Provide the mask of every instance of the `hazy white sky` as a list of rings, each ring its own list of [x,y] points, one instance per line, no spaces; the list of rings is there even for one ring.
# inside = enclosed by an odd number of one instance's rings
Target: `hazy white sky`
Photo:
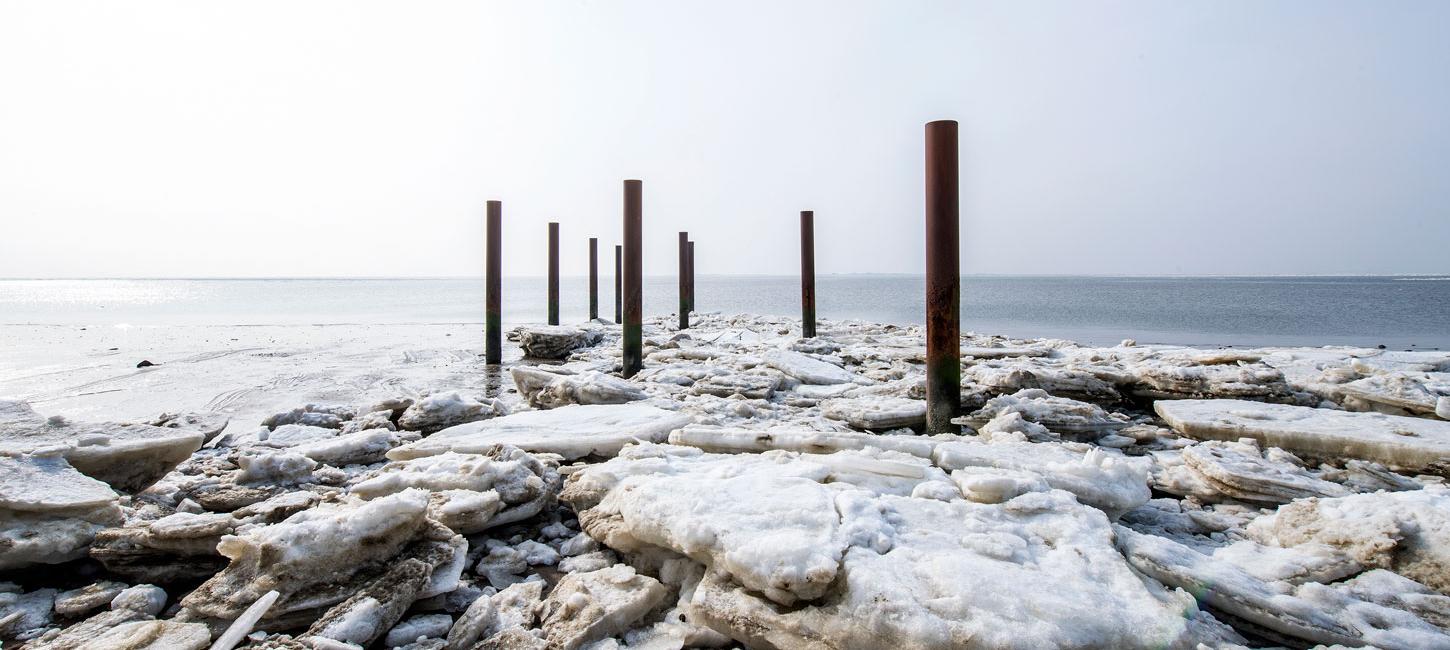
[[[587,236],[598,236],[607,267],[620,234],[621,179],[645,180],[645,274],[672,274],[677,230],[696,238],[699,273],[795,273],[798,210],[816,210],[818,272],[922,272],[922,124],[933,119],[961,120],[963,271],[969,273],[1282,274],[1450,272],[1450,13],[1448,2],[1079,2],[358,2],[89,2],[0,0],[0,277],[99,276],[423,276],[481,274],[484,200],[504,200],[506,274],[542,275],[547,220],[561,221],[565,274],[584,273]]]

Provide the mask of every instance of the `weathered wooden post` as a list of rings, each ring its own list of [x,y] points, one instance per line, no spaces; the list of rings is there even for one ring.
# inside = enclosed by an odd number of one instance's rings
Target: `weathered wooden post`
[[[622,246],[616,245],[614,248],[614,258],[615,262],[614,269],[614,285],[615,323],[622,324],[623,320],[622,315]]]
[[[622,346],[622,373],[625,378],[631,377],[642,369],[642,185],[640,180],[624,180],[623,264],[624,268]]]
[[[690,240],[687,244],[687,267],[688,271],[687,298],[687,312],[696,312],[695,301],[694,242]]]
[[[501,364],[501,201],[491,200],[486,203],[486,229],[487,233],[486,250],[486,335],[485,356],[487,364]]]
[[[559,256],[558,252],[559,238],[559,224],[551,221],[548,225],[548,276],[547,299],[547,316],[549,325],[559,325]]]
[[[688,291],[689,281],[688,252],[689,244],[687,232],[682,231],[678,233],[678,329],[687,329],[689,325],[689,314]]]
[[[926,124],[925,215],[926,257],[927,433],[959,432],[960,428],[949,421],[960,411],[960,344],[958,146],[956,121],[942,120]]]
[[[598,242],[597,238],[589,238],[589,317],[590,321],[598,319],[598,292],[597,247]]]
[[[814,263],[813,211],[800,211],[800,218],[802,321],[802,338],[811,338],[816,336],[816,313]]]

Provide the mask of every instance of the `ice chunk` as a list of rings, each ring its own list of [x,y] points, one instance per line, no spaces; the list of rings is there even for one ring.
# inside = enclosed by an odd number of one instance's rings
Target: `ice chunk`
[[[160,620],[123,623],[76,647],[76,650],[202,650],[207,648],[211,641],[211,633],[205,624]]]
[[[132,579],[163,583],[207,578],[223,566],[225,560],[216,553],[216,547],[223,536],[231,533],[241,523],[231,515],[220,513],[199,514],[179,512],[153,521],[136,521],[122,527],[104,529],[98,533],[90,554],[112,572]]]
[[[674,429],[690,423],[693,419],[686,414],[637,403],[617,405],[574,405],[541,411],[525,411],[489,420],[452,427],[419,441],[398,447],[387,454],[391,460],[405,460],[452,451],[463,453],[482,453],[497,445],[513,445],[530,452],[556,453],[569,460],[591,455],[612,456],[624,445],[636,440],[661,441]]]
[[[316,462],[340,467],[357,464],[370,464],[384,460],[387,452],[403,442],[397,433],[384,429],[367,429],[293,447],[290,451],[304,456]]]
[[[123,583],[108,581],[101,581],[87,586],[63,592],[57,595],[54,604],[55,612],[61,616],[72,617],[88,614],[101,607],[110,604],[113,599],[128,586]]]
[[[74,423],[59,417],[45,418],[34,412],[26,401],[0,400],[0,454],[15,455],[58,446],[67,462],[81,473],[104,482],[120,492],[134,493],[149,487],[200,448],[205,437],[202,432],[132,423]]]
[[[836,432],[805,430],[771,429],[764,431],[692,425],[670,432],[669,444],[693,446],[707,451],[731,453],[781,450],[820,454],[871,447],[901,452],[924,458],[930,458],[933,450],[942,440],[923,436],[888,435],[854,432]]]
[[[599,332],[566,326],[532,326],[515,329],[520,345],[527,357],[542,359],[562,359],[567,357],[573,350],[594,344],[600,337]]]
[[[545,639],[551,648],[574,650],[588,643],[614,636],[624,631],[663,601],[669,591],[657,580],[637,573],[627,565],[616,565],[602,570],[569,574],[558,583],[541,606],[540,617]]]
[[[992,467],[1039,474],[1051,487],[1074,493],[1082,503],[1101,509],[1113,517],[1146,503],[1149,498],[1147,465],[1144,461],[1083,444],[1063,443],[998,442],[990,444],[964,441],[942,443],[933,451],[933,460],[937,466],[950,470],[972,467]]]
[[[1343,396],[1346,407],[1355,410],[1369,410],[1406,415],[1429,416],[1435,414],[1439,401],[1450,394],[1450,373],[1410,373],[1401,371],[1372,375],[1337,386],[1337,391]]]
[[[53,564],[72,560],[85,555],[97,532],[108,526],[121,523],[121,511],[117,503],[118,496],[107,484],[78,472],[62,458],[60,449],[53,448],[36,453],[0,456],[0,570],[14,569],[36,564]]]
[[[453,618],[447,614],[419,614],[411,617],[394,626],[387,634],[384,641],[384,646],[391,648],[403,646],[421,639],[441,639],[446,637],[453,623]]]
[[[301,640],[327,639],[366,647],[398,623],[430,579],[432,567],[421,559],[409,558],[395,564],[382,576],[334,607],[312,624]]]
[[[689,618],[728,635],[749,647],[844,648],[969,648],[1115,647],[1122,648],[1190,647],[1197,638],[1187,619],[1196,614],[1192,599],[1182,592],[1168,592],[1136,576],[1113,547],[1107,520],[1097,511],[1080,505],[1064,491],[1024,495],[1002,504],[989,505],[848,492],[840,496],[843,529],[855,531],[856,540],[844,554],[840,579],[827,599],[783,609],[728,581],[724,574],[708,572],[687,601]]]
[[[693,448],[659,446],[638,451],[656,455],[646,458],[622,458],[572,473],[562,497],[576,508],[583,530],[612,549],[628,552],[653,546],[669,549],[728,573],[742,584],[783,605],[820,597],[835,578],[845,543],[836,532],[839,517],[834,506],[834,491],[823,484],[832,472],[826,465],[810,462],[786,462],[780,457],[706,455]],[[701,515],[704,504],[709,504],[707,517]]]
[[[1246,437],[1253,438],[1263,447],[1278,447],[1302,456],[1331,460],[1348,457],[1379,462],[1412,471],[1423,471],[1450,460],[1450,422],[1370,413],[1356,413],[1314,408],[1234,400],[1176,400],[1155,402],[1154,409],[1178,433],[1201,439],[1234,440]]]
[[[367,502],[323,506],[298,513],[278,524],[253,528],[241,534],[224,536],[216,550],[231,561],[227,567],[181,600],[187,609],[205,617],[232,620],[268,591],[277,590],[281,596],[267,617],[331,605],[344,599],[356,589],[347,584],[351,577],[370,567],[393,559],[409,544],[422,538],[446,539],[452,531],[443,536],[429,530],[427,518],[428,492],[414,488]]]
[[[1103,434],[1120,430],[1132,424],[1127,418],[1118,414],[1110,414],[1097,405],[1063,397],[1055,397],[1041,389],[1023,389],[1011,395],[1003,395],[988,400],[984,406],[963,419],[965,423],[977,428],[993,419],[1009,413],[1019,413],[1024,420],[1041,425],[1055,432],[1077,434],[1088,433]]]
[[[1263,541],[1285,547],[1296,547],[1308,543],[1319,543],[1338,549],[1366,567],[1388,569],[1450,595],[1450,495],[1450,491],[1439,486],[1417,491],[1361,494],[1337,498],[1305,499],[1281,506],[1274,515],[1260,518],[1250,524],[1249,531]]]
[[[554,502],[560,482],[553,463],[545,463],[515,447],[502,445],[481,454],[460,454],[452,452],[388,464],[352,487],[352,493],[366,499],[375,499],[413,488],[423,488],[432,492],[429,509],[433,518],[462,534],[473,534],[498,525],[514,522],[535,515]]]
[[[312,404],[308,404],[288,411],[277,413],[264,419],[261,424],[271,430],[283,425],[293,424],[335,429],[342,428],[344,422],[355,417],[355,412],[351,409],[343,406]]]
[[[1365,568],[1347,555],[1323,544],[1306,544],[1290,549],[1263,545],[1251,540],[1241,540],[1213,549],[1211,554],[1214,559],[1231,563],[1258,579],[1268,582],[1280,581],[1295,584],[1308,582],[1331,583],[1360,572]]]
[[[836,365],[807,356],[803,354],[786,350],[769,350],[763,356],[765,363],[779,371],[806,384],[820,384],[824,385],[850,383],[857,379],[854,374]]]
[[[1293,394],[1286,382],[1282,371],[1257,361],[1250,361],[1251,357],[1236,359],[1186,358],[1153,358],[1130,364],[1125,370],[1132,381],[1130,392],[1139,397],[1159,399],[1198,398],[1248,398],[1260,400],[1290,401]]]
[[[866,397],[829,399],[820,404],[822,415],[828,418],[843,421],[857,429],[881,430],[905,427],[925,426],[926,410],[926,401],[900,397],[872,396]]]
[[[977,503],[1002,503],[1030,492],[1045,492],[1052,489],[1040,475],[1030,472],[992,467],[966,467],[952,472],[950,476],[964,498]]]
[[[28,640],[43,633],[44,629],[51,624],[53,605],[57,593],[56,589],[46,588],[23,593],[0,593],[0,639]]]
[[[1238,500],[1277,504],[1300,498],[1319,496],[1344,496],[1350,493],[1343,486],[1316,478],[1303,468],[1288,462],[1264,457],[1255,445],[1236,442],[1209,441],[1184,448],[1181,453],[1186,466],[1198,474],[1201,479],[1219,493]]]
[[[621,378],[595,371],[587,371],[576,374],[563,374],[527,366],[515,366],[510,372],[518,389],[535,408],[547,409],[572,404],[621,404],[647,398],[646,394],[634,384]]]
[[[487,399],[478,399],[455,392],[429,394],[408,407],[397,420],[397,426],[402,429],[420,431],[426,435],[454,426],[482,420],[503,414],[505,410],[497,400]]]
[[[291,451],[268,452],[264,451],[252,451],[241,455],[236,459],[241,472],[235,477],[238,483],[266,483],[284,485],[294,484],[310,478],[318,463],[305,455]]]
[[[1290,588],[1280,583],[1267,583],[1231,564],[1213,559],[1168,539],[1139,533],[1124,527],[1115,529],[1119,548],[1136,569],[1166,584],[1187,590],[1208,605],[1280,634],[1318,644],[1336,644],[1355,647],[1370,645],[1386,648],[1417,648],[1450,646],[1450,636],[1411,614],[1354,598],[1346,593],[1312,582]]]
[[[1116,400],[1121,397],[1114,385],[1099,377],[1092,367],[1080,367],[1036,360],[1012,360],[972,364],[965,368],[962,375],[963,387],[979,386],[992,393],[1013,394],[1025,389],[1041,389],[1051,394],[1107,400]]]
[[[131,609],[152,616],[159,614],[164,607],[168,597],[166,592],[158,586],[148,584],[132,586],[120,592],[111,602],[111,608],[116,609]]]
[[[768,374],[740,373],[731,374],[709,375],[691,384],[691,392],[696,394],[713,395],[721,397],[730,397],[736,395],[749,399],[771,399],[780,383],[780,375],[770,370]]]

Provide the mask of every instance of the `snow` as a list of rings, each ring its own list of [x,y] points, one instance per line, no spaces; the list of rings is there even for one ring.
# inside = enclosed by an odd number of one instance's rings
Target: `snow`
[[[1253,438],[1263,447],[1278,447],[1296,454],[1325,459],[1355,458],[1377,462],[1414,471],[1421,470],[1450,457],[1450,422],[1370,413],[1355,413],[1315,408],[1234,400],[1175,400],[1155,402],[1154,408],[1177,432],[1199,439],[1230,440]]]
[[[388,459],[405,460],[452,451],[463,453],[484,453],[495,445],[508,444],[535,453],[556,453],[569,460],[591,455],[612,456],[624,445],[635,440],[661,441],[674,429],[691,423],[691,416],[644,404],[633,403],[617,405],[575,405],[540,411],[526,411],[484,421],[451,427],[421,440],[389,451]]]

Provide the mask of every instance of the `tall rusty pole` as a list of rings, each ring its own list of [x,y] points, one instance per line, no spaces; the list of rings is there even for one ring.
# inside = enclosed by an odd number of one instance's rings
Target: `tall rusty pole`
[[[486,336],[485,355],[487,364],[501,364],[501,202],[494,200],[487,201],[486,218],[487,239],[486,244]]]
[[[615,323],[622,324],[623,320],[622,315],[622,246],[616,245],[614,248],[614,283]]]
[[[547,316],[549,325],[559,325],[559,224],[551,221],[548,225],[548,276],[547,299]]]
[[[925,131],[926,334],[927,342],[927,433],[959,432],[960,428],[949,421],[960,412],[960,333],[958,149],[957,122],[950,120],[928,122]]]
[[[687,312],[692,312],[696,311],[695,304],[695,285],[694,242],[689,240],[686,247],[687,261],[686,259],[688,280],[687,287]]]
[[[687,232],[682,231],[678,233],[678,304],[678,325],[679,329],[687,329],[689,325],[689,309],[688,296],[689,276],[688,255],[689,241]]]
[[[816,294],[814,268],[814,244],[813,211],[800,211],[801,274],[802,322],[802,338],[812,338],[816,336]]]
[[[642,369],[642,185],[640,180],[624,180],[623,229],[623,302],[622,373],[625,378],[631,377]]]
[[[589,317],[590,321],[598,319],[598,242],[597,238],[589,238]]]

